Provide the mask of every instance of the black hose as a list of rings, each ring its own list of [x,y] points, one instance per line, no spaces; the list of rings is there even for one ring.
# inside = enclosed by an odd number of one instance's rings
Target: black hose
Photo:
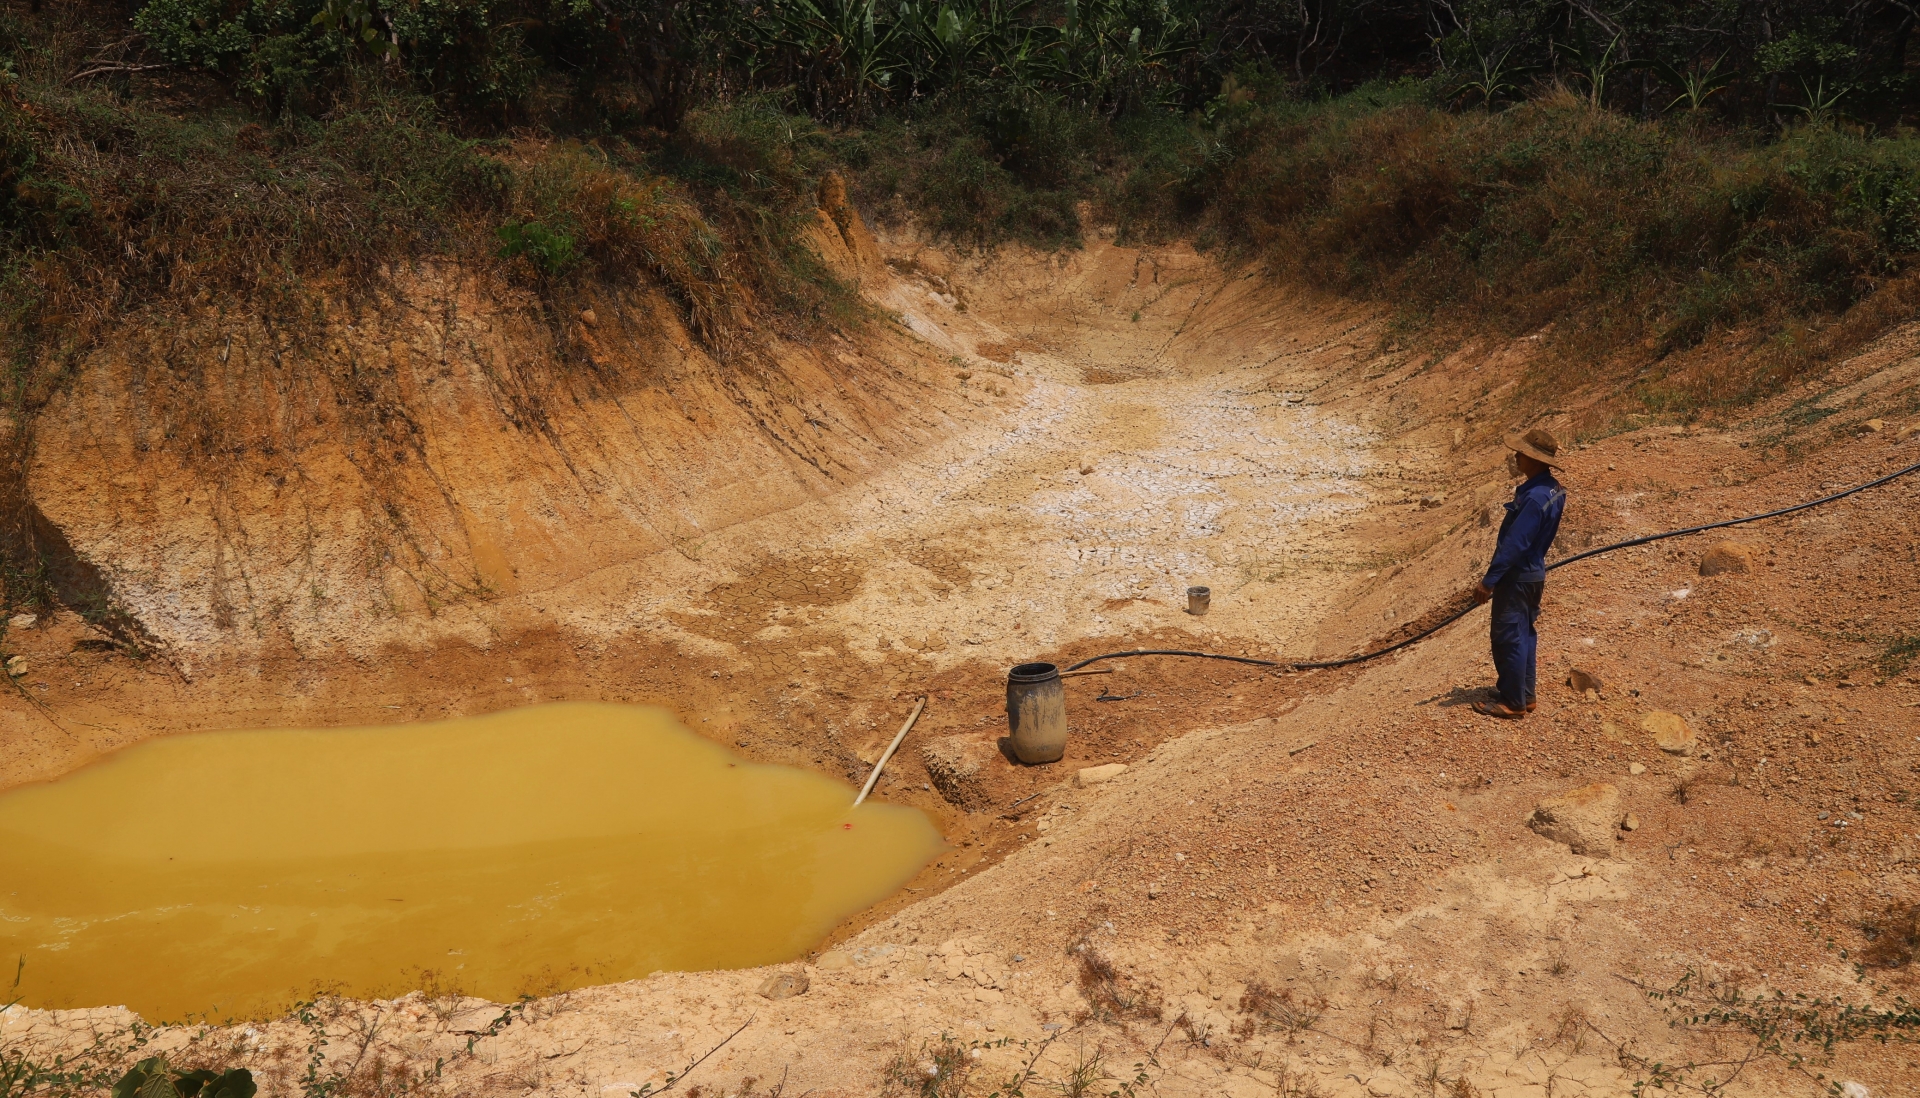
[[[1763,513],[1647,535],[1584,551],[1546,566],[1549,571],[1609,552],[1669,538],[1760,521],[1820,506],[1886,483],[1920,470],[1920,462],[1887,475],[1818,499]],[[1419,642],[1466,616],[1479,604],[1472,604],[1415,635],[1377,650],[1336,660],[1285,663],[1244,657],[1191,651],[1153,650],[1108,653],[1083,660],[1066,669],[1072,671],[1103,659],[1141,655],[1170,655],[1217,659],[1266,666],[1283,666],[1296,671],[1336,668],[1373,660]]]
[[[1284,666],[1280,661],[1265,660],[1247,657],[1192,651],[1175,650],[1136,650],[1131,651],[1107,653],[1083,660],[1064,669],[1062,673],[1072,672],[1097,661],[1111,658],[1135,656],[1162,655],[1217,659],[1262,666]]]

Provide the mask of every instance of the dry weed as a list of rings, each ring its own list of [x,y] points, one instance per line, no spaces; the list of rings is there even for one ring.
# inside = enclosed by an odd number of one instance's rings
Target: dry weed
[[[1327,1098],[1327,1092],[1322,1089],[1314,1077],[1304,1072],[1296,1073],[1283,1065],[1275,1071],[1274,1091],[1277,1098]]]
[[[1316,1025],[1327,1007],[1327,999],[1314,993],[1297,994],[1295,989],[1274,990],[1256,980],[1248,986],[1239,1003],[1239,1009],[1246,1017],[1242,1024],[1248,1036],[1263,1030],[1281,1032],[1292,1038]]]
[[[1078,983],[1090,1006],[1088,1016],[1097,1021],[1116,1022],[1130,1019],[1157,1021],[1162,1019],[1164,1013],[1162,1003],[1151,987],[1137,987],[1133,979],[1120,972],[1112,962],[1088,943],[1083,943],[1076,947],[1078,955]]]
[[[1570,1043],[1574,1054],[1579,1054],[1583,1049],[1588,1031],[1589,1017],[1583,1008],[1573,1003],[1569,1003],[1551,1017],[1554,1027],[1552,1040],[1554,1044]]]

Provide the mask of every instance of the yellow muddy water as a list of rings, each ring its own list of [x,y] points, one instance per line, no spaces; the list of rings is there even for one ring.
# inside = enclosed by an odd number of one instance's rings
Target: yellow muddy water
[[[870,802],[853,811],[848,787],[810,771],[742,762],[652,707],[560,703],[431,724],[371,728],[214,732],[148,741],[57,780],[0,794],[0,959],[26,958],[19,994],[27,1006],[50,1008],[124,1004],[151,1020],[259,1017],[321,990],[378,998],[425,985],[496,999],[643,976],[652,971],[754,966],[798,957],[843,918],[895,891],[941,847],[939,834],[920,811]]]

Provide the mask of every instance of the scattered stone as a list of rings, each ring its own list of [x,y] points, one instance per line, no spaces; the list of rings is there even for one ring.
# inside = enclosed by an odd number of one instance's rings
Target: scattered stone
[[[1645,774],[1647,769],[1645,765],[1636,761],[1629,764],[1629,772],[1631,776],[1640,776]]]
[[[1452,440],[1452,448],[1457,449],[1464,444],[1466,433],[1464,429],[1456,427],[1453,431]]]
[[[852,966],[853,961],[848,953],[838,950],[829,950],[818,957],[814,963],[816,968],[822,971],[837,971],[844,970]]]
[[[1161,894],[1163,890],[1163,886],[1158,882],[1152,882],[1147,885],[1147,894],[1150,899],[1157,899]]]
[[[1855,1081],[1848,1081],[1841,1084],[1840,1091],[1841,1098],[1872,1098],[1871,1093],[1865,1085]]]
[[[1079,467],[1079,472],[1081,476],[1090,475],[1094,472],[1095,466],[1091,461],[1083,461]]]
[[[1076,774],[1076,785],[1082,787],[1104,783],[1126,772],[1128,768],[1127,764],[1113,763],[1079,769]]]
[[[13,630],[23,630],[31,628],[37,623],[37,615],[32,613],[22,613],[14,615],[8,619],[8,629]]]
[[[1609,856],[1622,815],[1618,788],[1609,783],[1595,783],[1543,799],[1536,807],[1527,822],[1528,827],[1549,840],[1564,843],[1576,854],[1588,856]]]
[[[1692,755],[1698,747],[1696,734],[1679,715],[1669,712],[1656,710],[1643,717],[1641,728],[1655,737],[1655,744],[1661,751],[1676,755]]]
[[[1711,576],[1727,573],[1747,573],[1753,570],[1753,549],[1735,541],[1722,541],[1709,548],[1700,561],[1699,570],[1700,576]]]
[[[1865,426],[1868,431],[1874,433],[1879,433],[1884,431],[1886,425],[1884,420],[1879,418],[1873,418],[1865,421]]]
[[[986,767],[995,751],[990,743],[976,736],[950,736],[932,740],[922,746],[921,755],[931,783],[944,799],[957,807],[969,810],[980,810],[990,806],[991,797],[986,785]]]
[[[27,662],[23,655],[15,655],[6,662],[5,668],[8,675],[17,678],[25,675],[28,669]]]
[[[1445,502],[1445,494],[1430,494],[1419,497],[1419,508],[1423,510],[1438,508]]]
[[[597,327],[598,322],[597,315],[591,308],[581,310],[580,314],[580,318],[583,324],[590,328]]]
[[[1621,830],[1630,831],[1638,830],[1639,822],[1637,815],[1630,811],[1625,816],[1621,822]]]
[[[780,1000],[807,993],[810,986],[810,978],[803,972],[783,972],[770,976],[760,984],[757,990],[759,995],[772,1000]]]
[[[1575,692],[1583,694],[1602,691],[1606,688],[1604,682],[1598,674],[1584,669],[1575,668],[1570,671],[1567,683]]]

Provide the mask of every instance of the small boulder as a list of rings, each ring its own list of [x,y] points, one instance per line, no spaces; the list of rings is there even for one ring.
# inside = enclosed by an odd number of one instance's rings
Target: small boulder
[[[777,973],[770,976],[759,985],[757,994],[772,1000],[779,1000],[804,994],[810,989],[810,978],[802,971]]]
[[[1547,839],[1567,844],[1574,854],[1604,857],[1610,855],[1622,815],[1618,788],[1609,783],[1595,783],[1546,798],[1539,802],[1527,822],[1529,828]]]
[[[1630,775],[1635,776],[1640,776],[1645,774],[1647,770],[1646,766],[1638,761],[1630,763],[1629,770]]]
[[[1578,693],[1584,694],[1590,691],[1599,692],[1606,689],[1604,682],[1598,674],[1588,670],[1578,668],[1574,668],[1570,672],[1567,682],[1568,686]]]
[[[815,962],[815,967],[822,971],[837,971],[844,970],[852,966],[853,962],[852,957],[846,952],[838,950],[830,950],[820,955]]]
[[[1865,426],[1868,431],[1872,433],[1879,433],[1885,430],[1886,425],[1883,419],[1875,418],[1865,420]]]
[[[1714,545],[1702,556],[1698,572],[1702,576],[1712,576],[1727,573],[1747,573],[1753,570],[1753,549],[1735,541],[1723,541]]]
[[[21,677],[27,673],[28,667],[25,657],[21,655],[15,655],[6,661],[5,668],[8,675],[12,677]]]
[[[1641,726],[1644,731],[1654,736],[1656,747],[1669,754],[1688,756],[1694,754],[1698,745],[1697,738],[1694,732],[1681,716],[1667,711],[1653,711],[1643,718]]]
[[[980,810],[990,806],[991,798],[985,782],[986,770],[994,751],[992,743],[978,737],[962,735],[937,738],[922,746],[921,755],[931,783],[944,799],[955,806],[968,810]]]
[[[1126,772],[1128,768],[1127,764],[1114,763],[1082,768],[1077,771],[1075,780],[1077,786],[1084,787],[1104,783]]]
[[[1620,824],[1621,829],[1625,831],[1635,831],[1639,826],[1639,819],[1635,813],[1628,811]]]
[[[32,627],[38,622],[38,616],[33,613],[21,613],[14,615],[8,619],[8,629],[13,630],[24,630]]]

